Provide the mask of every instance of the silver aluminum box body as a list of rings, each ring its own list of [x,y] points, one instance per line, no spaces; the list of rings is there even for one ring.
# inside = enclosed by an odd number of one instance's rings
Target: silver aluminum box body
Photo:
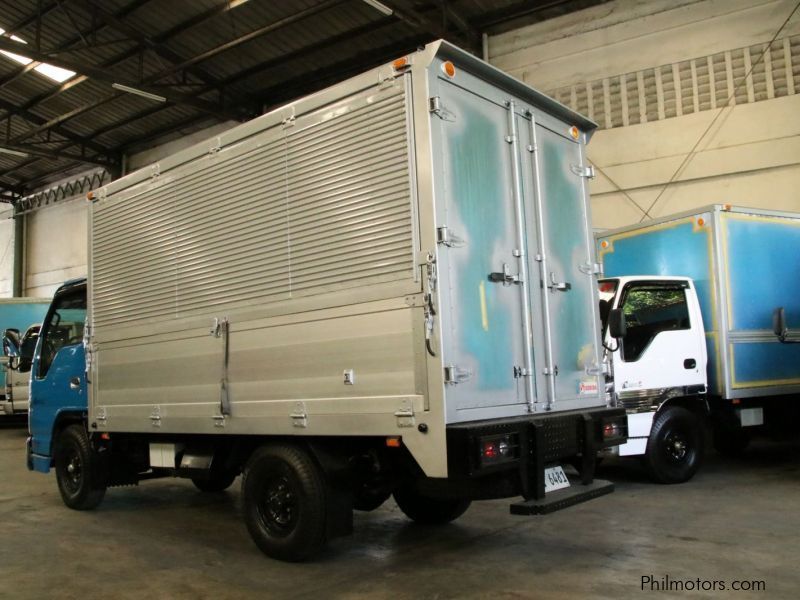
[[[447,476],[446,427],[449,423],[606,406],[601,382],[594,253],[589,224],[584,146],[595,124],[453,46],[439,41],[410,56],[406,67],[383,66],[273,111],[104,187],[93,200],[90,215],[89,337],[90,423],[105,432],[339,436],[399,436],[429,477]],[[448,77],[442,62],[454,62],[456,75]]]

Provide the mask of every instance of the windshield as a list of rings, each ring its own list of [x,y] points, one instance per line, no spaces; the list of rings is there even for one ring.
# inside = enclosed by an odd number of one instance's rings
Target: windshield
[[[619,281],[615,279],[611,279],[607,280],[601,280],[599,283],[599,306],[602,329],[603,334],[606,329],[609,312],[613,304],[613,300],[616,293]]]

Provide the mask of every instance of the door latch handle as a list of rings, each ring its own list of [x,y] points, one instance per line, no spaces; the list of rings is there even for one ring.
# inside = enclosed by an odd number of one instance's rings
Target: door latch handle
[[[72,377],[69,381],[69,385],[70,389],[75,390],[76,390],[80,389],[81,385],[80,378],[78,377]]]
[[[692,369],[696,368],[696,360],[692,358],[689,358],[684,360],[683,364],[685,369]]]
[[[571,283],[567,282],[557,282],[555,279],[555,273],[551,271],[550,276],[550,283],[547,287],[552,291],[569,291],[571,288]]]
[[[503,263],[503,272],[491,272],[488,277],[489,281],[496,283],[501,283],[505,286],[521,283],[518,275],[511,275],[509,267],[507,263]]]

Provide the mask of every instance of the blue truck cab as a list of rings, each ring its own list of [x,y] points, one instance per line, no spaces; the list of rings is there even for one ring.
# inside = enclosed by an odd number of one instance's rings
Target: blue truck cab
[[[85,422],[88,407],[84,337],[86,310],[86,278],[69,280],[57,290],[43,322],[31,369],[29,421],[29,435],[27,445],[27,463],[30,470],[47,473],[54,464],[54,444],[60,432],[70,425]]]

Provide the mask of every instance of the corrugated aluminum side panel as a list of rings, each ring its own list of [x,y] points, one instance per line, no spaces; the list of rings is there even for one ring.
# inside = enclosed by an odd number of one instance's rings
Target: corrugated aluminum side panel
[[[397,280],[412,277],[413,249],[405,95],[400,87],[369,105],[336,119],[320,120],[319,116],[312,116],[307,126],[301,122],[288,133],[288,173],[291,291],[292,295],[311,295],[338,288],[362,285],[368,282]]]
[[[247,305],[266,303],[339,289],[410,278],[413,274],[413,239],[406,98],[402,85],[372,92],[298,118],[282,128],[272,128],[249,142],[200,158],[182,169],[156,177],[152,183],[117,194],[93,204],[93,314],[96,327],[168,320]]]

